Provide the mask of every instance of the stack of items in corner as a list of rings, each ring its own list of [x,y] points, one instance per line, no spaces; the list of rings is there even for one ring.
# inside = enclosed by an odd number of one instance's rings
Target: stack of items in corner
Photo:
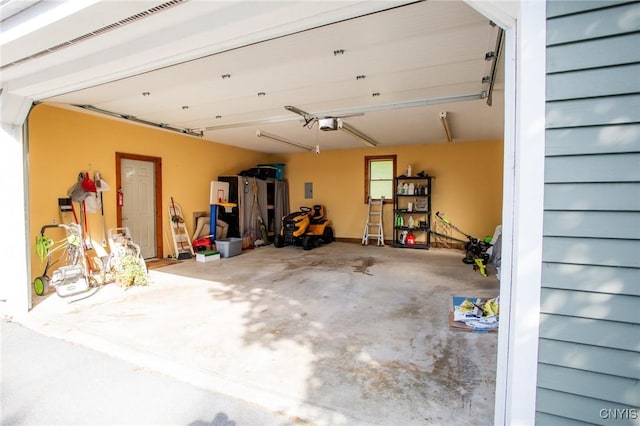
[[[470,297],[453,296],[453,310],[450,324],[452,328],[457,328],[464,329],[468,331],[497,331],[499,324],[499,296],[494,298],[484,300],[480,298]]]

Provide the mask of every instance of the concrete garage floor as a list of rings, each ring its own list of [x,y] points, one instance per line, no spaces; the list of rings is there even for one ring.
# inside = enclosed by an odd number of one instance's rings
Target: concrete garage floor
[[[441,425],[492,424],[495,382],[497,333],[471,333],[448,328],[448,314],[451,295],[492,297],[498,294],[498,281],[493,270],[487,279],[462,262],[462,252],[448,249],[412,250],[344,243],[335,243],[307,252],[298,247],[275,248],[271,246],[245,251],[239,256],[206,263],[187,261],[150,271],[151,285],[124,290],[110,283],[90,297],[71,303],[53,294],[40,301],[26,316],[13,319],[45,334],[85,345],[202,387],[255,403],[281,414],[284,420],[321,425],[381,424],[386,425],[434,424]]]

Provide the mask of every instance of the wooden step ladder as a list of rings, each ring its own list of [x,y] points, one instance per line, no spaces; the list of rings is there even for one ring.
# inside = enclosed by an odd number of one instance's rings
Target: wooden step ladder
[[[169,206],[169,214],[170,226],[173,238],[174,246],[174,251],[176,258],[180,260],[193,258],[195,255],[180,205],[174,202],[172,197]]]
[[[374,199],[369,195],[368,202],[368,211],[362,241],[362,245],[369,245],[369,238],[377,238],[377,246],[384,246],[383,225],[383,217],[384,195],[379,199]]]

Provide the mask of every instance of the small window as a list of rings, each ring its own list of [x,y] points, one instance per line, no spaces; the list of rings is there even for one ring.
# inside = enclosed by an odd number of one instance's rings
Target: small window
[[[373,199],[378,199],[384,196],[386,203],[393,203],[393,180],[396,174],[396,155],[389,155],[385,156],[365,156],[365,193],[364,202],[368,203],[369,194]]]

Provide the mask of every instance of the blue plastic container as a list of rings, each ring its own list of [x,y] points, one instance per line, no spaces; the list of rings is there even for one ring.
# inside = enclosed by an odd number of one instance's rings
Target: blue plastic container
[[[284,180],[284,170],[285,164],[279,163],[270,163],[268,164],[259,164],[258,167],[272,168],[276,170],[276,179],[279,180]]]

